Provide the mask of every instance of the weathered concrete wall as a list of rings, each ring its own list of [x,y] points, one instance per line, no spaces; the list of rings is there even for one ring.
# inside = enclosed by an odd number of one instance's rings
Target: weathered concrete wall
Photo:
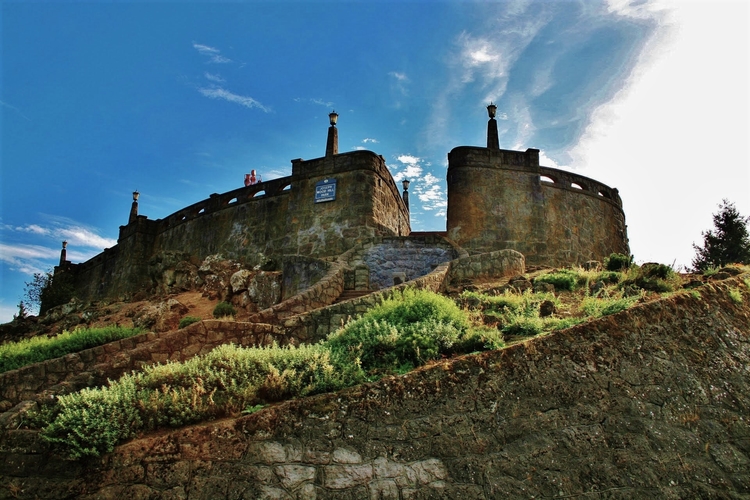
[[[98,460],[71,463],[50,455],[27,431],[14,431],[2,445],[0,498],[11,498],[11,487],[19,498],[344,498],[460,498],[464,499],[566,497],[617,498],[748,498],[750,494],[750,369],[750,293],[746,275],[673,296],[502,350],[448,360],[403,376],[391,377],[336,393],[285,402],[241,418],[196,426],[133,441]],[[730,297],[730,291],[743,295],[740,304]]]
[[[482,253],[508,248],[522,252],[528,265],[569,265],[592,260],[602,260],[614,252],[628,254],[629,250],[622,204],[617,191],[589,178],[558,170],[539,166],[539,151],[531,148],[525,152],[500,150],[472,147],[457,147],[450,152],[448,174],[448,236],[471,253]]]
[[[408,212],[382,157],[368,151],[357,151],[308,161],[293,160],[293,176],[268,181],[210,197],[183,209],[163,219],[149,220],[142,216],[127,226],[122,226],[117,246],[81,264],[70,266],[69,272],[75,275],[77,296],[83,300],[126,297],[154,286],[148,275],[148,260],[166,252],[181,252],[199,261],[210,255],[221,255],[225,258],[238,261],[248,268],[280,269],[282,255],[303,255],[313,257],[337,256],[373,237],[407,235],[410,231]],[[337,183],[336,200],[315,204],[315,184],[322,179],[335,179]]]

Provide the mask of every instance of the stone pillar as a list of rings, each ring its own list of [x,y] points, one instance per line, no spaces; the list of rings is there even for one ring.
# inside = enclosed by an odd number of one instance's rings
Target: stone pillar
[[[326,148],[326,152],[325,156],[328,157],[338,154],[338,132],[336,126],[338,115],[334,110],[333,112],[329,114],[330,126],[328,130],[328,135]]]
[[[488,122],[487,135],[487,148],[492,149],[499,150],[499,143],[498,130],[497,123],[495,118],[497,106],[492,103],[487,107],[488,113],[490,118]]]
[[[63,241],[62,244],[62,250],[61,250],[59,266],[64,267],[66,263],[67,259],[67,254],[66,249],[68,241]]]
[[[128,222],[129,224],[137,220],[138,214],[138,204],[139,192],[134,190],[133,195],[133,201],[132,203]]]

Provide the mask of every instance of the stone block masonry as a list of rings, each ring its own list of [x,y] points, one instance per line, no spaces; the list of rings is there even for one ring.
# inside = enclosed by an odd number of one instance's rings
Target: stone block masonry
[[[284,402],[244,417],[191,427],[131,441],[101,459],[72,463],[47,454],[26,431],[11,431],[0,445],[0,498],[10,498],[11,484],[23,488],[23,498],[320,498],[460,498],[464,499],[569,497],[646,498],[747,498],[750,494],[750,400],[747,396],[750,385],[750,293],[747,274],[663,299],[504,349],[443,361],[402,376],[390,377],[335,393]]]
[[[504,249],[514,249],[524,254],[528,265],[562,266],[580,264],[590,260],[602,261],[612,253],[630,254],[622,202],[616,190],[587,177],[539,165],[539,150],[529,148],[526,152],[461,146],[453,149],[448,155],[449,163],[447,176],[448,194],[447,236],[471,253],[484,253]]]
[[[281,269],[283,255],[297,255],[315,258],[339,256],[351,248],[378,237],[409,235],[410,229],[408,211],[386,166],[383,158],[369,151],[356,151],[313,160],[293,160],[291,176],[260,183],[210,197],[159,220],[150,220],[141,214],[126,226],[121,226],[117,245],[84,263],[57,269],[73,274],[77,297],[83,301],[130,297],[139,292],[146,292],[155,286],[148,273],[148,261],[166,252],[182,252],[199,262],[211,255],[221,254],[225,259],[237,261],[247,268]],[[336,199],[322,203],[315,203],[315,184],[326,179],[336,180]]]

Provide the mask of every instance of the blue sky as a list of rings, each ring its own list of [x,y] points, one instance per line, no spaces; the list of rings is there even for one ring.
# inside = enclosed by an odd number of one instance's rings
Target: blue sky
[[[338,111],[340,152],[366,148],[384,156],[396,180],[411,179],[412,230],[445,230],[447,152],[459,145],[485,145],[488,101],[498,104],[500,146],[507,149],[540,148],[544,165],[574,171],[618,188],[623,198],[632,251],[636,260],[688,265],[722,198],[732,200],[743,214],[750,216],[748,3],[744,2],[647,0],[450,2],[407,1],[199,2],[3,2],[0,7],[0,127],[0,321],[10,321],[31,274],[49,269],[58,262],[62,239],[68,240],[68,259],[80,263],[116,243],[119,225],[126,224],[133,190],[140,190],[140,213],[156,220],[212,194],[241,187],[244,174],[254,168],[265,180],[291,174],[291,159],[324,156],[329,111]]]

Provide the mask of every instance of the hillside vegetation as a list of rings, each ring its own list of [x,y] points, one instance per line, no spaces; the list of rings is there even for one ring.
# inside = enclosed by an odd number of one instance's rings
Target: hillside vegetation
[[[111,382],[108,387],[89,389],[64,396],[27,416],[26,425],[32,428],[42,428],[44,436],[75,458],[111,451],[117,443],[158,428],[174,427],[215,418],[251,413],[277,401],[340,389],[391,374],[399,374],[442,358],[465,353],[502,348],[506,344],[561,329],[601,316],[615,313],[633,305],[680,289],[684,280],[667,266],[655,264],[631,266],[629,262],[607,262],[607,271],[586,271],[579,269],[547,270],[513,278],[507,282],[476,284],[452,291],[450,298],[429,292],[408,290],[385,301],[318,344],[295,347],[243,348],[228,344],[184,363],[171,363],[149,367]],[[740,268],[723,272],[739,273]]]

